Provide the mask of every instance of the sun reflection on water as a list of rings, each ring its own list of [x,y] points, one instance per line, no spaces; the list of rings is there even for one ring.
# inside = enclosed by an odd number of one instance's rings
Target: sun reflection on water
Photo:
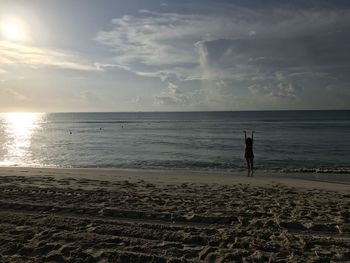
[[[5,138],[3,147],[5,151],[5,155],[2,161],[0,161],[0,165],[29,165],[28,160],[31,155],[30,148],[32,141],[33,134],[42,126],[40,125],[43,115],[42,113],[22,112],[12,112],[1,114],[2,125]]]

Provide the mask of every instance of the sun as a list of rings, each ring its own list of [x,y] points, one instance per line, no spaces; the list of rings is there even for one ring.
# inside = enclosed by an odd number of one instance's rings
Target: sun
[[[6,40],[13,41],[22,41],[26,40],[26,31],[24,26],[22,22],[17,19],[10,19],[12,20],[3,21],[1,24],[1,31],[2,35]]]

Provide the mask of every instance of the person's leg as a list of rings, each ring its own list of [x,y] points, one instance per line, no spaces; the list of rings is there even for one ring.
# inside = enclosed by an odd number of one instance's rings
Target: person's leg
[[[250,163],[249,158],[246,158],[247,167],[248,173],[248,178],[250,175]]]
[[[250,171],[251,169],[251,175],[253,178],[253,173],[254,167],[253,162],[254,164],[254,158],[251,158],[250,163],[251,167]]]

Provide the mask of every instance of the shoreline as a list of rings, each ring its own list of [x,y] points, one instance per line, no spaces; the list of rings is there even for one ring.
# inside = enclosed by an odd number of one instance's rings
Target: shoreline
[[[289,187],[298,187],[302,189],[307,189],[316,188],[326,190],[342,192],[350,192],[350,182],[319,180],[305,176],[303,173],[296,173],[292,176],[279,173],[257,172],[254,177],[249,177],[245,176],[245,172],[224,172],[177,170],[154,170],[132,169],[100,168],[68,168],[10,167],[0,167],[0,176],[28,176],[32,177],[41,176],[48,176],[56,178],[65,178],[70,177],[78,179],[84,178],[89,179],[96,180],[117,181],[128,180],[132,182],[136,182],[140,180],[163,184],[170,183],[189,183],[212,184],[222,184],[233,185],[242,183],[257,186],[263,186],[267,187],[276,184],[283,184]],[[334,173],[328,176],[334,176]],[[325,173],[320,176],[325,176]]]

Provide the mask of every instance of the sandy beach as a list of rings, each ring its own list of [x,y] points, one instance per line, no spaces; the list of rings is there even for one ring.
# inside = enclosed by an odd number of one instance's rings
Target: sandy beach
[[[218,174],[181,172],[161,171],[130,171],[95,169],[57,169],[15,168],[0,168],[0,245],[0,262],[350,262],[350,185],[271,177],[265,178],[259,177],[251,178]]]

